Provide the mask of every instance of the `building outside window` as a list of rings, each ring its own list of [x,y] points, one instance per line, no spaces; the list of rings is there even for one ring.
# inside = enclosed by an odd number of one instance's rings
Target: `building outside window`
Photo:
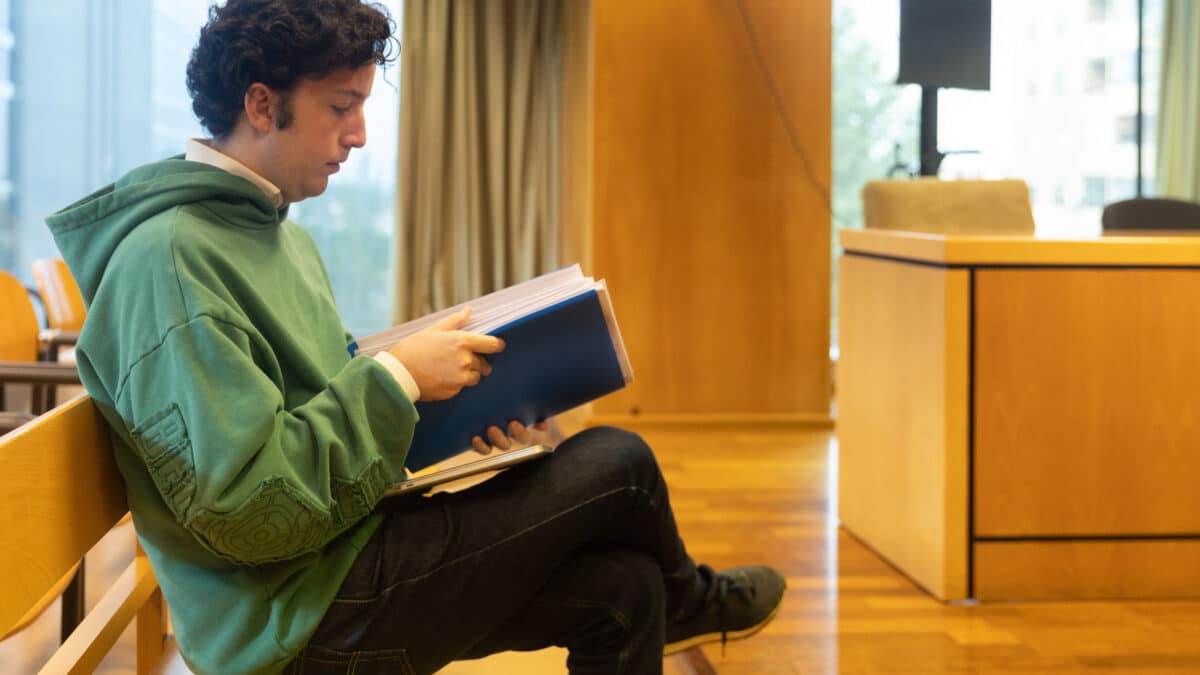
[[[1123,144],[1137,142],[1137,119],[1136,115],[1124,115],[1116,119],[1116,132],[1117,142]]]
[[[1104,89],[1108,80],[1108,61],[1104,58],[1092,58],[1086,65],[1085,83],[1084,90],[1090,92],[1096,92]]]
[[[1082,201],[1084,205],[1097,207],[1105,205],[1107,191],[1105,178],[1101,176],[1085,176],[1083,180],[1084,192]]]
[[[13,56],[14,38],[11,28],[11,13],[9,0],[0,0],[0,269],[10,269],[13,264],[13,255],[16,245],[16,231],[13,213],[12,151],[11,134],[13,101],[15,90],[13,79]]]

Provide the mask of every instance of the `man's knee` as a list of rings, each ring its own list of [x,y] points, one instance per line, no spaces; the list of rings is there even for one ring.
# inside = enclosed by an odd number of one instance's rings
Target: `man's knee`
[[[637,477],[637,483],[656,482],[659,475],[659,468],[653,452],[646,442],[637,434],[630,431],[614,427],[601,426],[588,429],[578,434],[567,441],[578,445],[578,449],[587,455],[587,461],[594,471],[606,466],[613,468],[620,474],[628,472]]]

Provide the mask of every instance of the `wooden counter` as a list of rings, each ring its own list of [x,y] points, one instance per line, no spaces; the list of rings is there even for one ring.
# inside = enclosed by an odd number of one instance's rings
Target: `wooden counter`
[[[1069,240],[1019,236],[946,236],[890,231],[844,231],[841,236],[839,397],[839,514],[844,526],[937,597],[985,599],[1200,596],[1200,311],[1200,238],[1174,233]]]

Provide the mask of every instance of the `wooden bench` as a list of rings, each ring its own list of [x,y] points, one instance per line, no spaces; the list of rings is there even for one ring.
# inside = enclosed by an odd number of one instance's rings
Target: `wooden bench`
[[[43,613],[65,589],[82,557],[128,513],[124,485],[112,454],[108,427],[89,397],[83,394],[0,438],[0,565],[5,577],[0,585],[0,640],[16,633]],[[140,547],[133,560],[43,667],[42,673],[92,673],[132,620],[136,619],[136,660],[138,674],[157,672],[168,665],[173,650],[167,649],[167,610],[148,560]]]
[[[47,609],[66,588],[81,558],[114,527],[128,517],[124,485],[113,457],[107,425],[89,396],[81,395],[0,438],[0,570],[5,570],[0,589],[0,641],[22,630]],[[188,673],[174,642],[167,634],[167,608],[145,553],[138,547],[132,562],[106,590],[102,597],[41,669],[42,674],[92,673],[131,622],[136,620],[136,673]],[[532,653],[509,652],[478,661],[450,664],[444,674],[463,673],[522,672],[530,675],[564,673],[565,650],[550,649]],[[675,655],[665,660],[666,672],[672,675],[699,673],[684,655]]]

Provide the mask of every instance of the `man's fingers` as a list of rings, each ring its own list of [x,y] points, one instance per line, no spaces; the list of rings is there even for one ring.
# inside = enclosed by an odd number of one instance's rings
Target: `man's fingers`
[[[501,450],[508,450],[511,446],[510,439],[497,426],[490,426],[487,430],[487,435],[489,440],[493,446]]]
[[[464,332],[461,338],[461,345],[473,352],[486,354],[497,353],[505,348],[505,342],[499,338],[492,336]]]
[[[468,306],[462,310],[454,313],[434,323],[428,330],[457,330],[466,323],[471,314],[472,309]]]
[[[508,428],[508,435],[521,444],[529,444],[531,440],[530,430],[518,421],[510,421]]]
[[[477,453],[485,455],[490,454],[492,450],[491,446],[484,442],[481,437],[477,436],[472,438],[472,444],[473,448]]]

